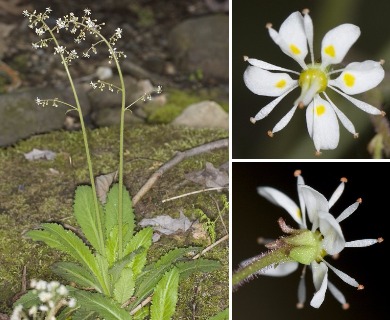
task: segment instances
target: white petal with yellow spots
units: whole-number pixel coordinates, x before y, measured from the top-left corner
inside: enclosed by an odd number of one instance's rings
[[[246,85],[250,90],[256,94],[260,95],[276,97],[281,95],[287,91],[292,87],[297,86],[297,80],[293,80],[287,73],[273,73],[254,66],[249,66],[246,70],[244,74],[244,81]]]
[[[304,28],[304,24],[302,15],[298,12],[294,12],[283,22],[278,32],[269,25],[267,25],[268,30],[271,37],[274,41],[281,49],[284,53],[291,57],[299,63],[303,68],[306,67],[304,60],[308,52],[307,45],[307,41],[306,34]]]
[[[325,150],[334,149],[337,147],[339,140],[339,126],[336,114],[329,102],[317,96],[314,99],[307,108],[306,113],[306,118],[308,131],[310,136],[313,140],[317,152],[320,152],[320,150]]]
[[[338,78],[329,81],[329,85],[335,86],[339,88],[344,92],[348,94],[358,94],[369,90],[375,87],[383,80],[384,76],[384,71],[382,66],[379,62],[368,60],[360,63],[355,62],[348,64],[346,68],[341,73]]]
[[[324,37],[322,41],[321,58],[322,56],[322,66],[325,67],[331,64],[336,64],[341,63],[348,51],[360,36],[360,28],[352,24],[343,24],[329,31]]]

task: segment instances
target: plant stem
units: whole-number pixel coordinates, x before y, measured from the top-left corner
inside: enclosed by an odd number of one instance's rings
[[[74,97],[78,113],[79,113],[80,123],[82,131],[85,151],[86,153],[88,167],[93,196],[97,226],[99,237],[99,248],[96,248],[100,254],[105,255],[104,237],[103,233],[101,217],[100,212],[96,190],[94,179],[92,164],[89,147],[87,134],[82,111],[80,104],[75,86],[67,64],[64,58],[63,54],[60,54],[64,68],[66,72]],[[59,44],[52,30],[46,25],[54,42],[56,47],[59,47]]]
[[[232,279],[232,283],[233,287],[238,286],[244,281],[251,277],[258,272],[268,267],[276,264],[288,262],[293,261],[288,255],[285,248],[281,248],[271,251],[269,251],[254,258],[251,262],[244,266],[239,268],[235,273],[233,273]]]

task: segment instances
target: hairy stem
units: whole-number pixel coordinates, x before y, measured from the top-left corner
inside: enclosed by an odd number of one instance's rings
[[[235,289],[246,280],[250,280],[254,275],[260,272],[266,268],[276,264],[288,262],[293,261],[288,255],[285,248],[280,248],[275,250],[267,252],[258,256],[253,258],[250,262],[240,267],[237,271],[233,273],[232,280],[232,284],[234,289]]]

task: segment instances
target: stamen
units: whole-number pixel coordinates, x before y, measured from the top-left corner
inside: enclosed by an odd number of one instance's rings
[[[298,105],[299,108],[302,109],[303,109],[305,105],[304,104],[301,100]]]
[[[302,10],[302,13],[305,14],[309,14],[310,12],[311,11],[307,8],[306,8]]]
[[[270,130],[267,132],[268,136],[272,138],[274,136],[272,131]]]
[[[256,119],[253,117],[251,117],[250,119],[250,123],[251,121],[254,125],[256,123]]]
[[[357,290],[363,290],[364,288],[365,287],[361,284],[359,284],[357,288]]]
[[[250,58],[248,56],[243,56],[244,61],[246,61]]]
[[[295,170],[294,173],[294,177],[297,177],[301,175],[301,170]]]
[[[355,140],[356,139],[359,137],[359,133],[355,133],[354,136]]]
[[[348,181],[347,178],[343,177],[339,180],[342,182],[346,183]]]
[[[362,202],[362,198],[359,198],[355,201],[358,202],[360,205]]]
[[[320,151],[316,151],[315,154],[315,156],[321,156],[322,153]]]
[[[381,237],[377,239],[378,243],[380,243],[384,241],[385,240]]]
[[[268,29],[272,28],[272,23],[267,23],[265,27]]]
[[[382,65],[386,62],[385,61],[384,59],[380,59],[379,63]]]
[[[349,309],[350,306],[349,303],[345,303],[343,304],[342,305],[342,309],[345,310]]]
[[[384,117],[386,114],[384,111],[381,111],[381,115]]]

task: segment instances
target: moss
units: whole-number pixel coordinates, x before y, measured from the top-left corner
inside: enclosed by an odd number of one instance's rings
[[[0,313],[10,313],[10,299],[20,291],[23,266],[27,266],[27,279],[38,278],[47,280],[58,279],[51,271],[50,267],[54,262],[65,258],[57,252],[40,243],[36,243],[24,238],[23,234],[46,221],[58,221],[76,226],[72,211],[74,192],[78,184],[89,184],[81,132],[57,132],[39,135],[6,149],[0,149],[0,240]],[[135,125],[125,130],[124,182],[133,197],[154,171],[174,156],[177,151],[183,151],[198,145],[226,137],[226,130],[221,130],[180,128],[167,125]],[[220,194],[216,192],[210,193],[201,193],[162,203],[163,199],[204,188],[185,179],[186,173],[203,168],[206,161],[213,163],[217,167],[228,160],[228,149],[221,149],[187,159],[165,173],[135,207],[136,220],[163,214],[179,217],[180,210],[192,220],[196,218],[193,213],[195,208],[200,208],[211,217],[217,217],[216,199],[221,204]],[[228,286],[228,257],[226,243],[218,246],[210,253],[223,263],[223,268],[207,276],[202,275],[201,294],[197,303],[206,309],[197,311],[198,319],[204,319],[227,306]],[[117,171],[118,155],[118,127],[97,129],[89,132],[93,164],[96,175]],[[192,233],[188,232],[171,236],[163,236],[161,240],[152,247],[150,259],[155,260],[162,254],[175,247],[193,245],[207,246],[207,239],[194,239]],[[23,154],[34,148],[56,151],[56,158],[52,160],[27,161]],[[187,305],[178,306],[177,320],[188,318]],[[203,301],[207,295],[219,297],[224,303],[215,301],[212,306],[208,306],[207,300]],[[217,223],[217,239],[223,236],[225,232],[220,223]],[[182,295],[188,294],[180,288],[180,303],[187,303]],[[189,288],[193,287],[200,281],[193,277]],[[227,225],[228,216],[223,217]]]

